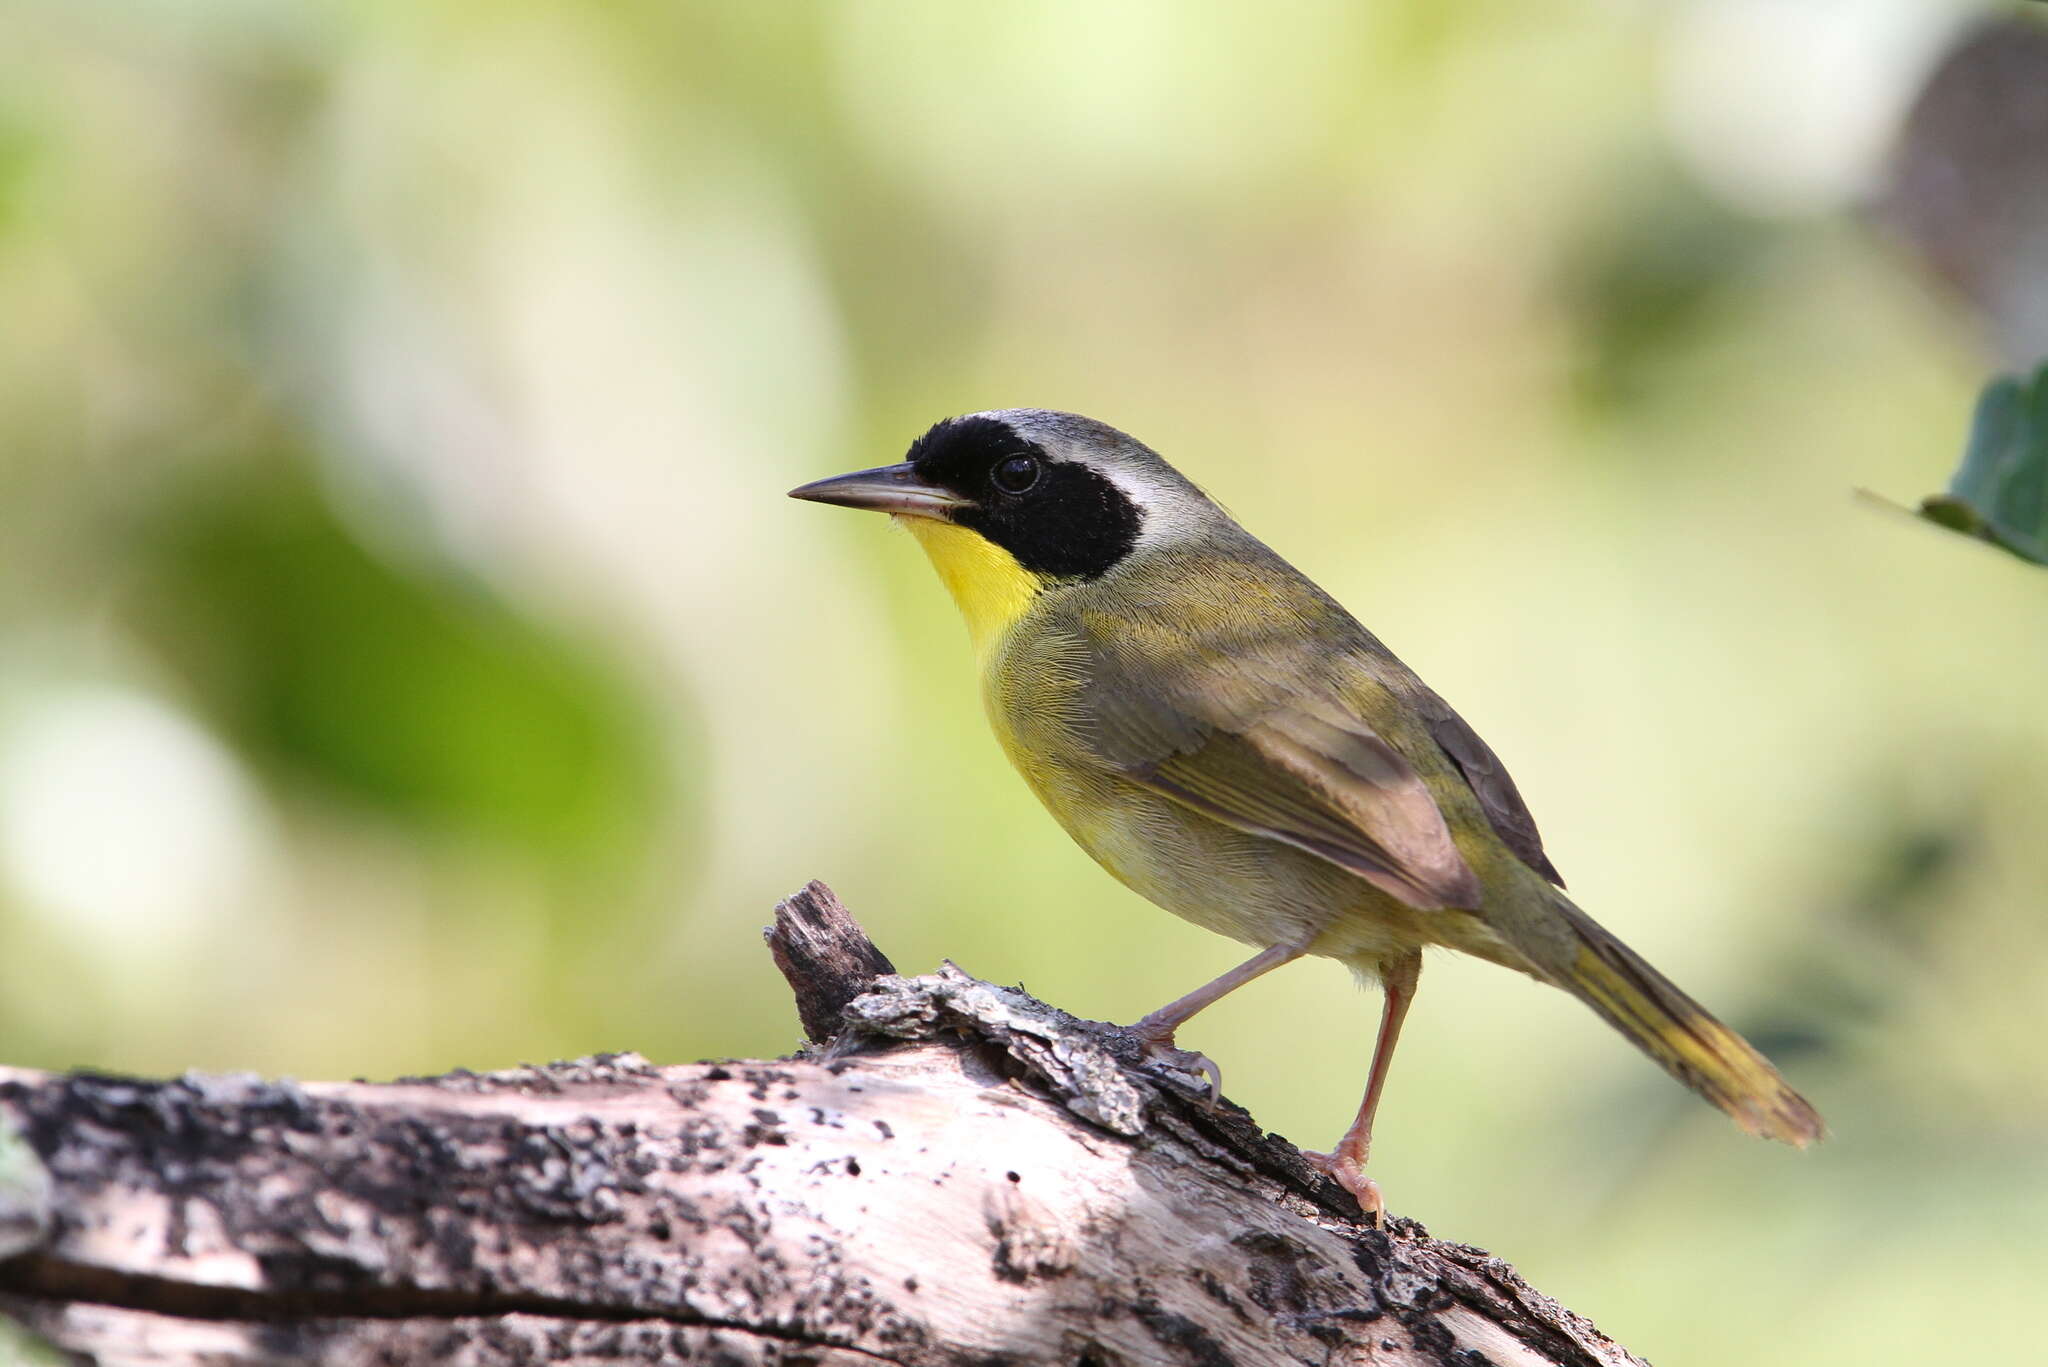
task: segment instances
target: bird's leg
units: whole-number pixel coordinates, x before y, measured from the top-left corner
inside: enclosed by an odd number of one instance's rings
[[[1384,990],[1383,1011],[1365,1096],[1351,1125],[1330,1154],[1304,1152],[1304,1156],[1346,1188],[1377,1227],[1383,1223],[1384,1205],[1378,1185],[1362,1171],[1370,1151],[1373,1123],[1399,1033],[1419,981],[1421,953],[1415,949],[1403,955],[1382,960],[1378,967]]]
[[[1307,947],[1299,945],[1278,945],[1269,948],[1210,982],[1150,1013],[1130,1027],[1130,1031],[1145,1042],[1149,1054],[1168,1057],[1184,1053],[1175,1047],[1175,1035],[1179,1027],[1199,1012],[1242,985],[1303,955]],[[1220,1067],[1204,1055],[1194,1054],[1197,1065],[1210,1079],[1212,1103],[1221,1092]]]
[[[1300,957],[1306,952],[1305,946],[1276,944],[1199,988],[1148,1014],[1129,1028],[1148,1042],[1172,1046],[1177,1029],[1196,1014],[1237,988],[1268,972]]]

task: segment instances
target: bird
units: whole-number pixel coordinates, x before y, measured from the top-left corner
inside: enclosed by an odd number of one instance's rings
[[[1243,963],[1129,1026],[1154,1055],[1177,1056],[1177,1032],[1197,1013],[1245,983],[1307,955],[1335,958],[1384,991],[1380,1022],[1359,1110],[1331,1151],[1304,1155],[1345,1188],[1375,1225],[1384,1221],[1384,1194],[1365,1168],[1389,1065],[1429,947],[1463,952],[1568,992],[1745,1131],[1803,1148],[1824,1135],[1822,1118],[1767,1059],[1571,901],[1515,782],[1473,728],[1325,591],[1275,553],[1152,449],[1115,428],[1078,414],[1021,407],[943,419],[915,440],[901,462],[815,481],[790,491],[794,499],[887,513],[918,540],[965,620],[977,660],[982,704],[1003,751],[1058,824],[1114,878],[1167,911],[1257,950]]]

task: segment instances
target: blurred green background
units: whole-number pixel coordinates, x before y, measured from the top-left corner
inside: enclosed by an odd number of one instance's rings
[[[13,1064],[378,1077],[634,1048],[662,1061],[784,1053],[798,1032],[758,934],[774,901],[814,875],[832,883],[906,972],[949,958],[1086,1015],[1129,1021],[1242,957],[1124,892],[1070,845],[1006,768],[979,715],[963,628],[914,546],[883,523],[785,500],[794,483],[890,459],[938,416],[1017,404],[1085,411],[1152,443],[1345,603],[1461,709],[1512,766],[1579,901],[1773,1052],[1831,1120],[1835,1138],[1807,1156],[1745,1140],[1563,996],[1474,962],[1432,960],[1382,1115],[1374,1166],[1395,1210],[1510,1257],[1538,1284],[1659,1364],[1920,1362],[1966,1303],[1980,1356],[2028,1353],[2048,1257],[2048,838],[2048,574],[1851,498],[1858,485],[1909,500],[1945,479],[1985,375],[2018,362],[2012,314],[1880,219],[1900,122],[1966,24],[2016,8],[1918,0],[1381,0],[1377,4],[518,3],[10,0],[0,22],[0,1059]],[[1357,1102],[1378,1005],[1332,964],[1308,963],[1245,989],[1185,1033],[1270,1129],[1326,1147]]]

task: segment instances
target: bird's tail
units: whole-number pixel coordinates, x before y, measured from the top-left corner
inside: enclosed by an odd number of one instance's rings
[[[1557,984],[1578,997],[1687,1087],[1729,1115],[1744,1131],[1804,1148],[1825,1135],[1821,1116],[1751,1044],[1719,1021],[1622,942],[1557,893],[1554,902],[1565,910],[1575,943],[1566,946],[1570,960],[1555,971]]]

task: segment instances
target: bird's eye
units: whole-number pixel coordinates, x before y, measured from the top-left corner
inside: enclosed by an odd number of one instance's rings
[[[994,467],[992,477],[996,487],[1004,492],[1014,495],[1025,493],[1035,485],[1040,477],[1041,468],[1038,459],[1028,455],[1014,455],[1003,460]]]

